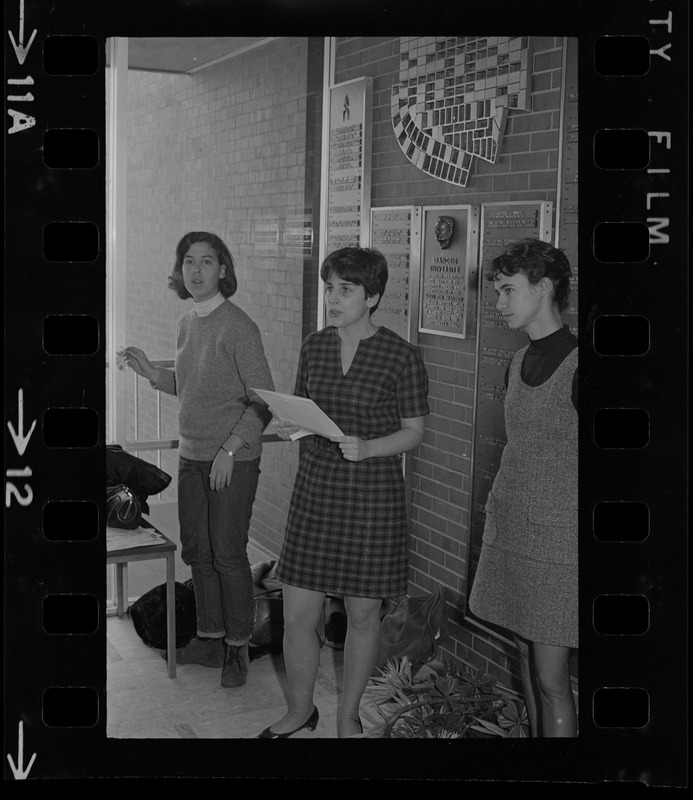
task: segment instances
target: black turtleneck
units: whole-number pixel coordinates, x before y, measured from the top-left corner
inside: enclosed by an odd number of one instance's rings
[[[539,386],[549,379],[554,372],[570,352],[578,346],[577,338],[570,331],[566,324],[562,328],[547,336],[536,340],[530,340],[530,345],[524,357],[521,368],[521,377],[524,383],[530,386]],[[571,394],[573,404],[577,411],[577,368],[574,374]],[[506,389],[508,381],[508,370],[506,370],[505,381]]]

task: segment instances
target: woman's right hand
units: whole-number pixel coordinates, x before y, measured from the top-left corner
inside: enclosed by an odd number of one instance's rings
[[[275,418],[272,423],[273,426],[280,439],[289,440],[294,433],[298,432],[300,428],[292,422],[281,420]]]
[[[156,381],[159,375],[158,368],[154,367],[141,349],[134,347],[127,347],[117,353],[118,357],[138,374],[152,381]]]

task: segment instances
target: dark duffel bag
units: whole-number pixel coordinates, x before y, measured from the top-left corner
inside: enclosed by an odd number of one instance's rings
[[[130,615],[136,631],[146,645],[160,649],[167,649],[167,587],[165,583],[151,589],[135,601],[130,609]],[[195,596],[191,579],[183,583],[175,582],[176,648],[183,647],[196,636],[197,628]]]

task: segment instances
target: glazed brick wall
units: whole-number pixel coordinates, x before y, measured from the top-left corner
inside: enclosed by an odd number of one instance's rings
[[[307,254],[285,246],[284,232],[291,220],[318,209],[316,186],[319,176],[322,39],[282,38],[250,52],[191,75],[130,72],[128,78],[129,151],[128,156],[127,285],[126,343],[140,347],[153,359],[174,359],[176,320],[193,301],[182,301],[167,286],[178,240],[189,230],[214,231],[227,243],[234,259],[239,288],[232,300],[250,315],[262,332],[267,359],[278,391],[293,390],[298,352],[303,337],[307,306],[315,316],[315,290],[304,293],[304,282],[317,286],[317,241]],[[265,445],[250,538],[270,552],[279,552],[298,456],[299,446],[281,443]],[[141,378],[138,394],[138,438],[156,438],[156,392]],[[162,438],[177,438],[177,399],[161,394]],[[178,455],[176,450],[161,452],[161,466],[175,478],[163,499],[174,499]],[[128,372],[128,438],[134,436],[134,373]],[[152,461],[155,454],[139,453]]]
[[[431,412],[423,442],[411,458],[412,487],[412,528],[410,558],[410,594],[428,593],[441,585],[446,588],[449,635],[443,654],[495,674],[503,685],[518,688],[518,668],[513,647],[469,624],[463,618],[467,570],[467,541],[469,526],[471,460],[476,359],[474,338],[465,340],[420,333],[418,342],[429,374]],[[562,56],[561,40],[550,37],[534,38],[530,111],[510,111],[497,164],[477,160],[465,189],[428,176],[409,163],[393,135],[390,105],[391,89],[399,74],[399,39],[395,37],[344,37],[337,40],[336,83],[368,75],[373,78],[372,182],[372,206],[471,204],[533,200],[556,201]]]

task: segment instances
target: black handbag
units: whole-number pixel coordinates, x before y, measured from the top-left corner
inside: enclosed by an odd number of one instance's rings
[[[142,520],[142,512],[139,501],[127,485],[120,484],[107,487],[107,526],[120,529],[133,530],[139,528]]]
[[[147,497],[160,493],[168,487],[172,479],[170,475],[152,464],[124,450],[119,444],[109,444],[106,449],[106,483],[110,486],[124,484],[130,488],[137,498],[144,513],[149,513]]]

